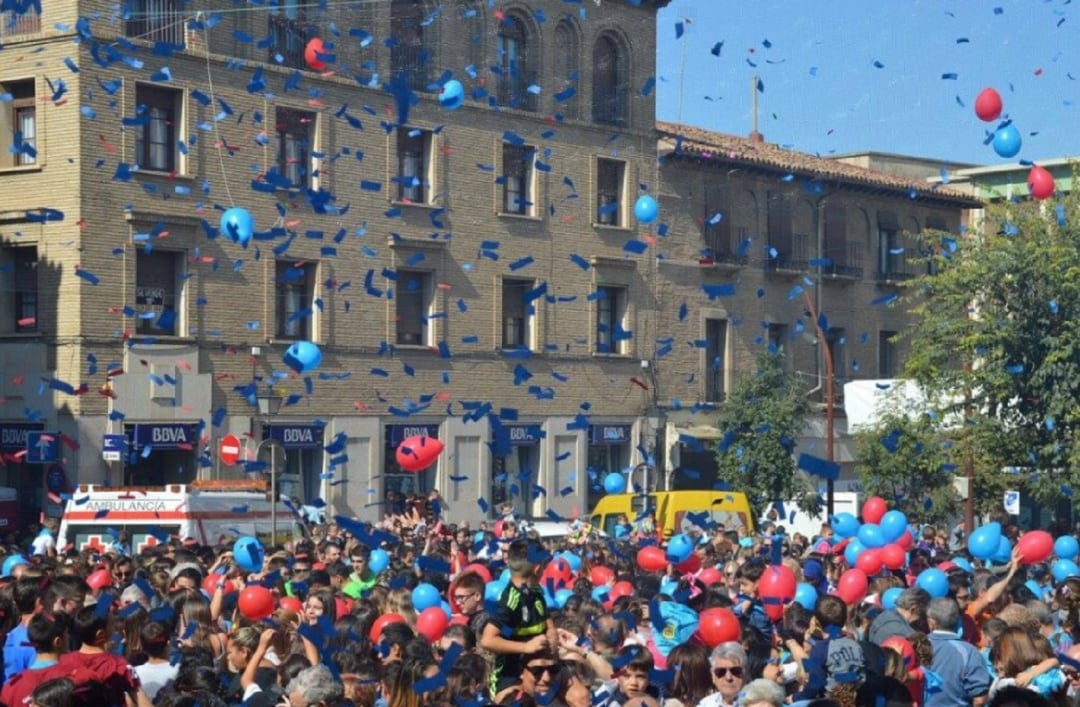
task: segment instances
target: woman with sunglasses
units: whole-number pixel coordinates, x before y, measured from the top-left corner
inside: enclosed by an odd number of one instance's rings
[[[701,707],[733,707],[737,704],[738,696],[744,685],[744,679],[746,671],[747,655],[742,646],[736,642],[729,642],[718,645],[713,651],[710,660],[713,687],[717,690],[697,704]]]

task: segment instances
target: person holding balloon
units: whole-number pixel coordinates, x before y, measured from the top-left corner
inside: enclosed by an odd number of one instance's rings
[[[755,558],[741,565],[736,572],[736,580],[738,584],[738,592],[734,609],[736,616],[746,620],[752,626],[766,635],[771,634],[772,624],[758,595],[758,584],[766,570],[764,563],[759,559]]]

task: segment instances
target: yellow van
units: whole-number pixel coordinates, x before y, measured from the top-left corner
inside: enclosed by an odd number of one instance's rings
[[[737,492],[698,490],[655,492],[648,494],[609,494],[599,500],[590,515],[592,527],[601,529],[609,536],[614,537],[616,524],[619,516],[624,514],[632,525],[648,507],[655,511],[657,525],[662,528],[664,539],[676,534],[685,532],[696,523],[686,515],[708,513],[712,522],[721,523],[728,531],[744,527],[753,532],[755,528],[754,517],[745,494]]]

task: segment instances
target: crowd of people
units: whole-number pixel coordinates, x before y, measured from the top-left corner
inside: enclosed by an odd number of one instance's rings
[[[481,529],[447,525],[414,513],[373,525],[343,519],[313,528],[313,537],[266,550],[255,569],[234,555],[234,545],[205,546],[181,538],[133,553],[129,543],[80,551],[43,540],[3,559],[0,583],[0,633],[4,634],[1,704],[10,707],[122,706],[213,707],[236,705],[306,707],[482,707],[490,705],[593,707],[773,707],[789,704],[852,706],[1080,705],[1080,576],[1054,581],[1048,564],[981,563],[937,540],[935,529],[923,528],[902,569],[878,573],[858,601],[847,601],[837,587],[847,563],[828,524],[816,538],[793,544],[771,523],[755,533],[720,527],[690,529],[693,557],[654,564],[668,544],[655,533],[632,528],[615,539],[581,527],[572,537],[546,542],[511,518]],[[759,584],[780,565],[814,590],[777,605],[762,595]],[[947,574],[947,593],[933,598],[912,573],[932,566]],[[253,611],[245,602],[255,586],[273,595],[273,606]]]

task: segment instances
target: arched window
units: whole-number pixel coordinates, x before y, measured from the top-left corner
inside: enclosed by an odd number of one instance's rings
[[[555,54],[555,112],[561,114],[568,119],[580,119],[580,99],[579,95],[580,75],[580,53],[578,33],[571,21],[564,19],[556,26],[555,45],[558,49]]]
[[[629,79],[625,53],[621,49],[615,38],[609,35],[603,35],[597,39],[593,52],[593,122],[622,126],[628,124],[629,112],[627,83]]]
[[[485,27],[483,3],[473,0],[458,0],[456,12],[452,19],[456,30],[466,33],[462,38],[464,45],[460,50],[460,55],[462,62],[459,67],[451,67],[456,77],[464,82],[466,76],[478,78],[486,73],[485,58]]]
[[[429,68],[432,59],[430,50],[425,46],[424,5],[417,0],[392,0],[391,11],[390,67],[392,78],[405,73],[409,86],[415,91],[426,91],[429,83]]]
[[[497,62],[494,68],[498,78],[497,97],[500,105],[527,111],[537,111],[537,95],[528,90],[536,81],[534,49],[531,45],[529,32],[524,20],[514,15],[507,15],[501,23],[498,36],[498,53]]]

